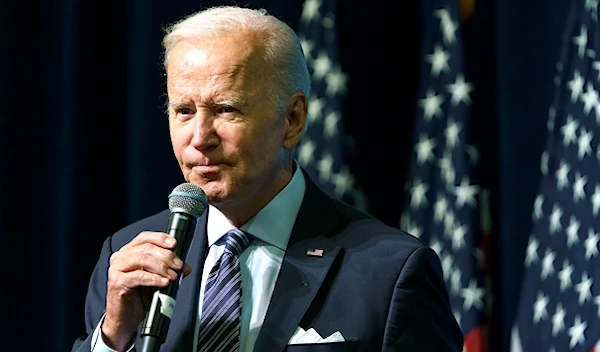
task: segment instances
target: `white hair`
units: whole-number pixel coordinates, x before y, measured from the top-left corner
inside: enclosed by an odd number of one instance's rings
[[[264,60],[271,74],[269,81],[269,100],[277,107],[282,109],[288,106],[290,96],[296,92],[301,91],[308,97],[310,93],[310,79],[304,54],[299,39],[294,31],[289,25],[270,14],[264,9],[254,9],[231,6],[216,6],[192,14],[166,28],[166,33],[163,39],[164,57],[163,65],[166,70],[170,52],[176,44],[182,41],[193,39],[217,38],[232,33],[248,32],[257,34],[262,41],[266,52]]]

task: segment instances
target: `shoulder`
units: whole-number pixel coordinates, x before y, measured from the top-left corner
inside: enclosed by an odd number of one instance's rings
[[[160,212],[138,220],[122,228],[113,234],[110,238],[112,250],[117,250],[130,241],[141,232],[146,231],[164,231],[171,211],[167,209]]]

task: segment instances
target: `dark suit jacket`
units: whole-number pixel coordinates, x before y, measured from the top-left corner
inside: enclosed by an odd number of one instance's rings
[[[347,205],[326,196],[306,175],[306,193],[293,229],[263,326],[257,340],[254,350],[259,352],[288,351],[462,351],[463,337],[451,310],[439,260],[435,252],[411,235],[386,225],[374,218]],[[197,317],[197,305],[206,244],[206,211],[199,220],[187,260],[193,267],[192,274],[182,280],[166,340],[160,351],[192,351],[194,330]],[[98,261],[90,280],[85,309],[85,316],[87,335],[75,341],[72,351],[90,351],[91,334],[104,313],[109,256],[143,230],[164,231],[170,212],[166,210],[123,228],[105,241]],[[347,342],[316,345],[286,345],[299,325],[305,329],[313,327],[323,338],[339,330]],[[323,257],[307,256],[307,249],[323,249]]]

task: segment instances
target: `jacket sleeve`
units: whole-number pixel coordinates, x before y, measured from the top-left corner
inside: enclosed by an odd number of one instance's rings
[[[401,269],[394,290],[386,325],[382,351],[388,352],[395,351],[452,351],[461,352],[463,348],[463,334],[452,312],[439,258],[431,248],[422,246],[413,251]]]

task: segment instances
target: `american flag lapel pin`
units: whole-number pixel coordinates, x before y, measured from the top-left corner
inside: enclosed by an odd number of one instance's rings
[[[307,256],[319,257],[323,257],[323,253],[324,253],[323,249],[317,248],[313,249],[308,249],[306,253]]]

